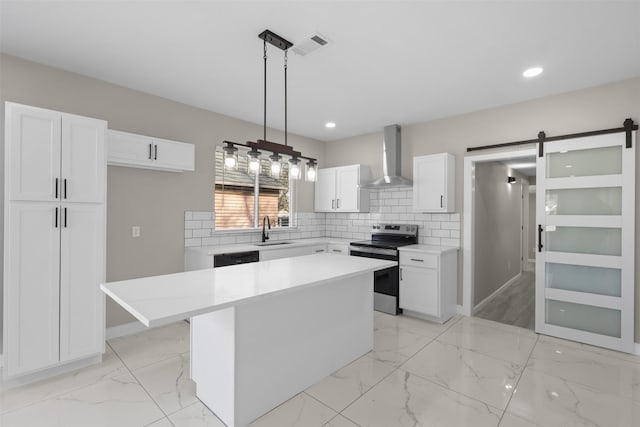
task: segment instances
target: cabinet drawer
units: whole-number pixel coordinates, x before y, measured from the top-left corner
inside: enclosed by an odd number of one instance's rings
[[[400,265],[413,266],[418,267],[438,269],[438,255],[428,254],[413,252],[404,252],[400,251]]]

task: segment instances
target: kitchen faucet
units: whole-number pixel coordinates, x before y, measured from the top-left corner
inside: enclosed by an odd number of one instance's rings
[[[265,232],[265,219],[267,222],[268,227],[269,231],[271,229],[270,220],[268,216],[264,216],[266,217],[263,217],[262,236],[262,242],[266,242],[269,238],[268,234],[269,233]]]

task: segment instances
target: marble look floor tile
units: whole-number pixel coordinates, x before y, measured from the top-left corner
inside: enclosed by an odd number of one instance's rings
[[[251,427],[320,427],[336,416],[337,413],[305,393],[300,393],[282,404],[250,424]]]
[[[348,419],[341,415],[337,415],[336,417],[331,420],[327,423],[326,423],[324,427],[359,427],[359,426]]]
[[[400,331],[406,331],[415,333],[423,336],[435,338],[454,324],[461,318],[456,316],[455,316],[444,324],[440,324],[404,315],[400,315],[394,316],[386,314],[382,314],[379,316],[374,318],[374,331],[389,329],[395,332]]]
[[[453,427],[467,426],[480,427],[497,427],[502,412],[498,409],[442,387],[408,372],[398,369],[342,412],[342,414],[362,427],[393,427],[416,426]]]
[[[524,365],[537,340],[536,334],[529,330],[502,325],[497,328],[495,323],[476,318],[464,318],[437,338],[440,342],[451,344],[509,362]],[[490,322],[495,325],[486,325]]]
[[[84,427],[88,426],[95,427],[137,427],[146,425],[164,417],[162,412],[133,377],[129,374],[124,374],[72,392],[48,399],[20,409],[0,415],[0,424],[4,427]]]
[[[520,417],[515,415],[508,412],[505,412],[498,427],[544,427],[543,425],[534,422]]]
[[[189,354],[184,354],[179,356],[174,357],[146,366],[134,371],[133,374],[154,400],[166,414],[170,414],[185,407],[190,406],[198,400],[195,394],[195,384],[189,377]]]
[[[536,334],[533,330],[499,322],[493,320],[476,317],[464,317],[460,320],[463,322],[470,325],[477,325],[489,327],[496,329],[502,330],[508,332],[532,336],[536,336]]]
[[[168,418],[164,418],[157,421],[147,425],[146,427],[174,427],[174,425]]]
[[[318,383],[308,388],[305,392],[336,411],[340,412],[356,399],[362,395],[377,383],[393,371],[395,368],[387,364],[368,357],[362,357],[327,377]]]
[[[387,328],[374,331],[374,349],[366,355],[385,363],[398,367],[430,342],[432,338],[410,331],[390,329]]]
[[[640,403],[640,365],[620,359],[605,356],[599,353],[575,346],[568,346],[564,343],[546,341],[538,342],[527,365],[530,369],[552,375],[608,393],[626,397]]]
[[[24,407],[34,403],[40,401],[66,393],[70,391],[97,383],[105,379],[120,375],[124,373],[128,372],[126,368],[112,350],[107,346],[101,363],[30,384],[24,386],[13,388],[8,390],[0,391],[0,414]]]
[[[604,348],[581,343],[554,337],[544,335],[540,335],[539,342],[554,344],[559,344],[565,346],[570,347],[599,354],[606,357],[610,357],[615,359],[619,359],[638,364],[640,364],[640,355],[630,354]]]
[[[109,340],[109,344],[127,366],[132,370],[184,353],[189,351],[189,325],[185,322],[178,322],[165,326],[151,329],[132,335]]]
[[[206,406],[199,401],[196,402],[196,403],[178,411],[173,414],[169,415],[169,418],[175,427],[226,427]]]
[[[506,411],[538,425],[550,427],[587,426],[610,427],[627,427],[640,425],[640,405],[629,399],[606,393],[556,377],[548,375],[525,368],[524,372],[512,399]]]
[[[522,366],[490,357],[482,354],[451,345],[434,341],[402,365],[402,369],[408,371],[445,387],[486,403],[500,409],[504,410],[508,403],[522,370]]]

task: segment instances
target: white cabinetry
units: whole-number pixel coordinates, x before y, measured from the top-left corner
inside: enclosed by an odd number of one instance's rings
[[[340,243],[329,243],[327,249],[328,252],[330,253],[344,255],[349,255],[349,244],[345,243],[344,244]]]
[[[293,257],[301,256],[311,254],[311,246],[305,247],[297,247],[283,248],[263,250],[260,251],[260,261],[272,260],[277,259]]]
[[[414,210],[420,212],[455,212],[455,158],[452,154],[446,153],[424,156],[414,157],[413,166],[413,176],[414,180],[413,191],[413,198]]]
[[[457,300],[457,250],[450,248],[442,251],[432,247],[429,249],[412,249],[406,250],[400,247],[400,265],[399,304],[406,314],[422,317],[442,323],[446,322],[449,318],[455,314]]]
[[[194,145],[185,143],[108,129],[108,152],[107,163],[111,165],[170,171],[195,171]]]
[[[5,376],[12,377],[33,372],[68,362],[99,356],[104,350],[104,296],[98,286],[105,281],[105,257],[106,235],[105,209],[106,187],[105,139],[106,122],[12,103],[6,103],[5,174],[7,192],[5,196],[4,287],[4,332]]]
[[[351,165],[339,167],[322,169],[318,170],[317,179],[315,186],[315,212],[369,212],[369,191],[365,189],[361,188],[361,183],[370,181],[370,172],[368,167],[363,165]]]

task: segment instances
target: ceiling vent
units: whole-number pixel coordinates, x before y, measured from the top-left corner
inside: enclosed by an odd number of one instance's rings
[[[317,50],[322,47],[326,46],[329,42],[327,38],[322,35],[318,33],[315,33],[302,40],[295,44],[292,48],[293,52],[299,55],[304,56],[313,52]]]

